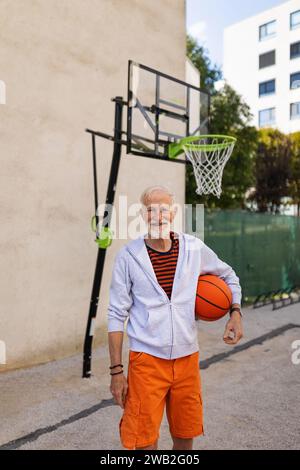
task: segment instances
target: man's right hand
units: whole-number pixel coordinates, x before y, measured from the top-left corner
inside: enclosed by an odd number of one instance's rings
[[[127,393],[128,387],[127,379],[123,373],[120,374],[114,375],[111,376],[111,381],[110,390],[113,396],[116,403],[123,408],[124,408],[125,398]],[[114,369],[114,372],[117,371],[119,372],[119,367],[118,370]]]

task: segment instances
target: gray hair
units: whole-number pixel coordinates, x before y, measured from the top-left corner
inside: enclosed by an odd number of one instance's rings
[[[150,186],[146,188],[143,192],[140,197],[140,202],[144,205],[146,205],[146,200],[150,197],[153,192],[158,191],[164,192],[166,194],[170,196],[172,201],[171,204],[174,204],[175,199],[175,195],[167,186],[157,185],[153,185],[155,186]]]

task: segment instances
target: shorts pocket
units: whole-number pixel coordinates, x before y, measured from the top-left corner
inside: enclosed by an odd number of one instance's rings
[[[204,434],[202,400],[201,393],[194,391],[187,394],[180,399],[180,406],[177,405],[178,401],[173,405],[173,409],[169,407],[167,414],[171,434],[175,437],[184,438],[192,438]]]
[[[131,450],[135,450],[138,433],[138,429],[140,410],[140,400],[136,399],[129,398],[126,402],[124,411],[119,423],[119,433],[122,445],[126,448]]]
[[[129,355],[129,361],[131,364],[134,363],[139,360],[139,358],[143,356],[144,354],[144,352],[142,352],[134,351],[130,350]]]
[[[191,401],[190,405],[189,410],[186,410],[186,418],[187,416],[186,425],[186,429],[192,430],[197,433],[198,432],[200,433],[202,429],[203,425],[203,413],[202,398],[201,393],[197,392],[191,394]]]

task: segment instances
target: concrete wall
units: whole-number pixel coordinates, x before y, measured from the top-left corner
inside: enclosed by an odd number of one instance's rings
[[[300,27],[290,31],[290,13],[300,9],[300,0],[291,0],[280,5],[227,27],[224,31],[224,77],[235,90],[242,95],[250,107],[253,114],[253,124],[257,126],[259,122],[258,118],[259,110],[276,107],[276,122],[274,126],[287,133],[300,130],[300,119],[290,119],[290,103],[300,101],[300,88],[290,91],[290,73],[300,72],[300,58],[290,59],[290,44],[300,40]],[[259,26],[274,20],[277,20],[277,32],[275,36],[261,41],[259,39]],[[276,93],[268,96],[258,97],[259,83],[272,79],[276,79]],[[274,49],[276,50],[276,64],[259,70],[259,55]]]
[[[6,104],[0,104],[1,208],[1,295],[0,340],[6,342],[7,364],[0,366],[2,370],[48,361],[81,351],[85,330],[97,252],[94,235],[90,230],[90,219],[94,212],[93,200],[91,138],[84,131],[87,127],[111,133],[113,128],[114,104],[109,100],[118,94],[126,97],[127,81],[127,62],[129,58],[185,79],[185,2],[181,0],[166,0],[159,2],[147,0],[0,0],[0,80],[6,84]],[[184,166],[127,155],[124,149],[120,169],[116,198],[120,195],[128,195],[130,203],[138,201],[138,196],[146,185],[165,183],[176,191],[178,201],[184,203]],[[106,341],[106,311],[112,263],[115,253],[125,241],[114,241],[107,254],[96,327],[96,344]],[[99,201],[104,203],[112,152],[112,143],[99,139],[97,143],[99,179]]]

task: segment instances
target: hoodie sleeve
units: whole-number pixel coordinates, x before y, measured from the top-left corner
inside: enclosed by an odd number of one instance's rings
[[[236,274],[233,268],[219,258],[215,252],[204,243],[203,244],[201,250],[201,265],[200,274],[213,274],[218,276],[224,280],[231,290],[232,294],[232,303],[236,303],[241,304],[242,293],[239,278]]]
[[[128,273],[128,269],[125,256],[120,249],[115,258],[112,272],[112,276],[109,294],[108,319],[108,332],[119,331],[124,331],[124,323],[129,314],[129,310],[132,304],[131,287],[131,281]]]

